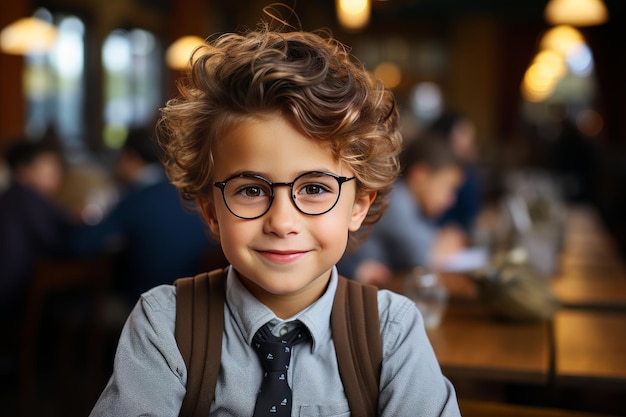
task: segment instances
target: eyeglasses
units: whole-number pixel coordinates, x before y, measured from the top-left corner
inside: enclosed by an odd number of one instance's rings
[[[339,199],[343,183],[352,180],[356,177],[343,177],[332,173],[312,171],[304,173],[295,178],[292,182],[272,182],[261,176],[252,174],[242,174],[232,176],[221,182],[214,182],[213,185],[221,189],[224,202],[231,213],[237,217],[244,219],[255,219],[261,217],[269,211],[275,196],[275,186],[286,186],[290,188],[290,195],[295,207],[303,214],[312,215],[322,215],[333,209]]]

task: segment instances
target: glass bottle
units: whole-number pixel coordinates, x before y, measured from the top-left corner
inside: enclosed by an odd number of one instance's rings
[[[426,329],[439,327],[444,316],[447,305],[449,295],[446,287],[441,284],[436,273],[419,267],[410,271],[406,276],[404,292],[407,297],[414,301],[423,318]]]

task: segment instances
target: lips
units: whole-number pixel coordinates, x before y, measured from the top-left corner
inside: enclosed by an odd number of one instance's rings
[[[285,263],[283,264],[294,262],[300,259],[306,255],[310,251],[302,250],[291,250],[287,251],[269,250],[259,250],[258,253],[265,258],[273,262],[278,263]]]

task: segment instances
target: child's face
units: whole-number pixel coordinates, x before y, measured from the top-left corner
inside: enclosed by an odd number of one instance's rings
[[[328,212],[317,216],[302,214],[294,205],[287,186],[274,187],[275,197],[267,213],[258,218],[250,220],[238,218],[229,211],[218,188],[214,188],[212,197],[199,200],[205,219],[214,234],[219,237],[223,251],[240,276],[245,286],[261,301],[281,317],[292,315],[314,302],[324,291],[332,268],[345,251],[349,232],[359,228],[376,193],[356,197],[356,179],[342,184],[338,203]],[[214,157],[215,162],[214,181],[224,181],[235,174],[248,173],[259,175],[272,182],[291,182],[300,174],[311,171],[322,171],[352,178],[353,172],[334,158],[329,148],[303,135],[284,119],[276,116],[262,119],[245,121],[226,134],[216,146]]]
[[[412,189],[417,197],[420,207],[424,215],[428,217],[433,218],[440,216],[455,202],[457,190],[461,183],[463,177],[462,170],[456,166],[451,165],[434,170],[425,166],[420,166],[413,170],[410,180]]]

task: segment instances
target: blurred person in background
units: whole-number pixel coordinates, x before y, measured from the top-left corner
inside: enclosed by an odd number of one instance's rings
[[[389,206],[380,221],[374,225],[370,232],[370,236],[354,251],[345,254],[338,266],[340,273],[345,276],[366,283],[383,284],[391,279],[394,274],[407,271],[419,266],[429,268],[441,257],[446,256],[448,252],[441,252],[435,220],[454,203],[457,190],[463,179],[462,165],[445,140],[436,135],[428,133],[412,140],[407,144],[400,155],[401,175],[396,181],[389,197]]]
[[[9,172],[9,180],[6,188],[0,191],[0,330],[2,334],[0,345],[0,372],[7,381],[14,381],[18,370],[18,359],[20,355],[20,337],[26,317],[29,291],[34,282],[36,266],[42,258],[64,258],[68,253],[67,243],[75,224],[69,212],[57,203],[56,196],[64,177],[64,164],[54,136],[48,135],[39,141],[31,141],[24,136],[10,142],[3,155]],[[9,391],[14,385],[2,386]]]
[[[440,230],[441,237],[440,244],[454,248],[467,246],[470,242],[476,219],[482,206],[482,191],[481,182],[476,164],[476,127],[472,120],[467,116],[459,112],[450,110],[441,114],[428,128],[428,132],[446,141],[451,149],[462,165],[463,173],[463,181],[457,191],[455,201],[437,220],[437,224]]]
[[[22,137],[10,143],[5,153],[5,160],[10,172],[10,182],[8,188],[0,193],[0,306],[2,317],[10,317],[13,321],[17,312],[21,318],[25,304],[26,293],[31,282],[36,261],[43,257],[60,257],[68,254],[68,240],[77,224],[66,210],[56,203],[55,198],[63,180],[64,164],[56,142],[51,136],[36,142]]]
[[[119,202],[98,223],[80,228],[72,240],[72,246],[78,255],[92,255],[98,253],[113,253],[117,260],[117,273],[114,282],[118,291],[125,297],[129,307],[135,303],[141,293],[157,285],[172,283],[176,278],[193,275],[203,271],[208,258],[220,249],[207,233],[206,227],[199,214],[190,208],[184,207],[176,189],[167,179],[159,159],[159,150],[150,130],[135,128],[130,130],[125,143],[117,156],[115,164],[115,176],[122,189]]]

